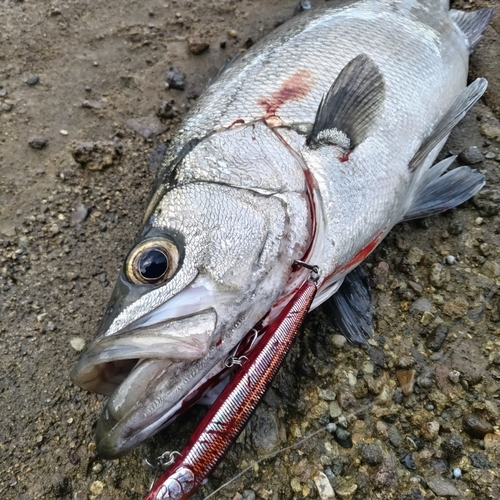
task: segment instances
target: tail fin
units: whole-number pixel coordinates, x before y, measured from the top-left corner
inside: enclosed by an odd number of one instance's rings
[[[450,12],[450,16],[452,20],[464,34],[467,38],[469,45],[470,52],[472,52],[481,39],[486,28],[493,14],[493,9],[488,8],[470,12],[465,12],[452,9]]]

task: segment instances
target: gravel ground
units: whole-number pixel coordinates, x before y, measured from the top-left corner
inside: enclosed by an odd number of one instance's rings
[[[158,163],[183,114],[225,60],[244,50],[296,11],[297,0],[126,2],[4,0],[0,2],[0,442],[0,499],[37,499],[112,500],[141,499],[154,475],[143,460],[180,447],[206,409],[197,406],[184,418],[122,460],[104,461],[95,453],[94,427],[105,399],[76,388],[68,377],[83,345],[90,341],[105,307],[121,263],[138,228]],[[487,95],[454,131],[442,154],[461,153],[460,162],[471,163],[486,175],[487,185],[474,200],[437,218],[399,225],[368,260],[374,284],[375,317],[374,338],[368,349],[351,347],[334,331],[321,311],[311,314],[304,333],[248,427],[199,495],[201,499],[244,470],[242,475],[211,498],[218,499],[389,499],[412,500],[445,497],[468,499],[500,499],[500,445],[499,416],[500,382],[499,222],[500,198],[500,8],[470,62],[472,76],[485,76],[491,82]],[[452,2],[455,8],[494,6],[494,0]],[[166,89],[166,74],[172,66],[180,70],[170,74],[170,86]]]

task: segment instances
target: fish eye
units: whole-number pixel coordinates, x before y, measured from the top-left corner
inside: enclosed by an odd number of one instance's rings
[[[127,278],[133,283],[138,284],[160,284],[170,279],[177,269],[179,260],[179,254],[176,246],[169,240],[165,239],[155,238],[141,243],[131,252],[127,260],[126,267]]]

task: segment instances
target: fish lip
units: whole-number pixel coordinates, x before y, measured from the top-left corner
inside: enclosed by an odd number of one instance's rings
[[[217,323],[217,314],[213,306],[201,311],[184,316],[170,318],[144,327],[126,331],[108,337],[104,336],[93,342],[82,354],[77,364],[71,372],[71,376],[75,383],[87,390],[107,395],[111,395],[114,391],[126,378],[140,359],[177,360],[193,361],[202,358],[207,352],[212,343]]]

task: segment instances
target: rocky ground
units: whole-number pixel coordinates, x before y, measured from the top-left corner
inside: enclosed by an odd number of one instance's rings
[[[81,391],[68,377],[83,345],[89,342],[105,307],[117,273],[140,224],[150,186],[162,154],[186,110],[225,60],[246,49],[296,11],[297,0],[235,0],[121,2],[0,0],[0,450],[0,497],[7,499],[140,500],[154,475],[143,460],[180,447],[205,409],[196,407],[183,419],[122,460],[104,461],[96,454],[93,431],[105,398]],[[491,84],[485,97],[453,133],[442,155],[461,152],[460,162],[472,164],[486,175],[487,186],[471,203],[436,218],[398,226],[368,261],[374,284],[375,317],[374,336],[369,349],[352,347],[336,334],[321,311],[311,314],[304,333],[265,400],[232,450],[197,497],[203,498],[244,470],[240,477],[210,498],[219,499],[363,499],[500,498],[500,445],[499,416],[500,382],[500,303],[497,291],[500,277],[500,189],[500,8],[472,58],[471,76],[485,76]],[[184,90],[175,89],[175,77],[166,88],[166,73],[174,65],[185,75]],[[494,6],[495,0],[454,1],[455,8]]]

